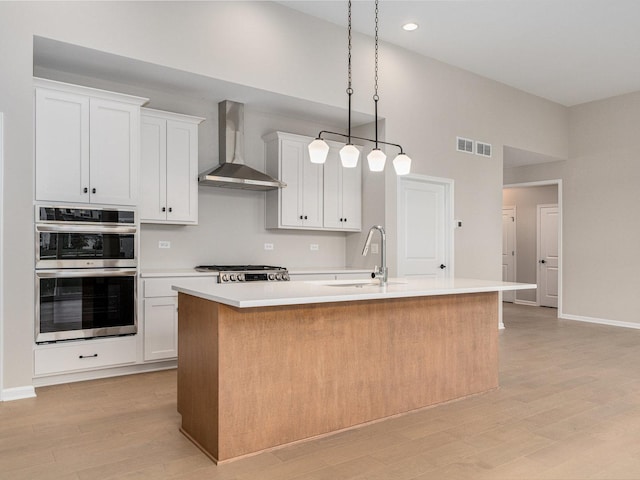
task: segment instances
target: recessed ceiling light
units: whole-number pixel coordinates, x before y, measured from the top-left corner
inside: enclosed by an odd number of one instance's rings
[[[410,22],[412,23],[407,23],[402,26],[402,28],[406,31],[413,31],[417,29],[418,28],[418,24],[414,23]]]

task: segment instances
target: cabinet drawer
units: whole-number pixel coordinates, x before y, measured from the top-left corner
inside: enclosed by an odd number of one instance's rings
[[[144,298],[162,297],[177,296],[177,292],[171,288],[174,285],[180,284],[186,287],[191,287],[195,288],[200,287],[204,287],[216,282],[215,276],[201,276],[197,277],[170,277],[147,279],[144,280]]]
[[[37,347],[34,353],[34,372],[36,376],[71,372],[136,363],[136,336],[129,336],[121,338],[102,340],[87,340],[64,344],[49,345]]]

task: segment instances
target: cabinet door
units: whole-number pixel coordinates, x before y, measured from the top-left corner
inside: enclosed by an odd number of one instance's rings
[[[342,210],[342,229],[361,231],[362,203],[362,161],[359,161],[355,168],[341,168],[342,178],[341,186]]]
[[[89,98],[85,96],[37,88],[36,94],[35,133],[36,183],[36,200],[79,202],[84,203],[89,202]]]
[[[325,228],[360,231],[361,227],[361,193],[362,159],[359,160],[357,166],[353,168],[343,168],[339,156],[339,148],[331,147],[325,166],[324,183],[324,220],[323,224]]]
[[[165,120],[153,117],[141,116],[141,193],[139,210],[141,221],[166,221],[166,178],[167,174],[166,161],[166,141],[167,133]]]
[[[144,361],[167,359],[177,357],[177,297],[161,297],[159,298],[144,299]]]
[[[311,163],[308,154],[307,144],[303,144],[303,154],[302,158],[303,166],[302,203],[303,225],[307,227],[321,228],[323,224],[323,165]]]
[[[167,139],[166,154],[166,196],[167,220],[184,223],[197,223],[198,217],[197,203],[198,199],[197,166],[198,158],[198,125],[168,120],[166,124],[166,135]]]
[[[280,222],[282,226],[294,226],[299,227],[303,225],[303,221],[302,202],[302,196],[303,162],[305,157],[304,153],[303,144],[300,142],[287,139],[280,140],[280,179],[287,184],[286,188],[280,190]]]
[[[96,99],[91,98],[90,103],[90,183],[91,203],[98,203],[124,205],[135,205],[137,201],[139,157],[139,125],[140,107],[110,100]]]
[[[326,161],[324,165],[324,207],[323,224],[325,228],[338,229],[343,228],[342,215],[342,168],[339,156],[339,151],[336,147],[331,147]]]

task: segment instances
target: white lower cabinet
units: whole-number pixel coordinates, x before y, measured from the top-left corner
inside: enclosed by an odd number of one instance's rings
[[[201,276],[173,276],[149,278],[144,279],[143,286],[144,303],[143,314],[143,325],[144,347],[143,358],[145,362],[173,359],[177,357],[178,295],[176,291],[172,289],[172,285],[178,284],[189,287],[202,287],[216,281],[215,276],[199,275]]]
[[[124,365],[136,363],[136,336],[127,336],[123,337],[85,340],[36,346],[34,353],[34,376],[39,376],[77,372]]]
[[[178,319],[177,310],[177,297],[171,295],[170,297],[150,298],[144,300],[144,313],[145,323],[144,346],[144,360],[147,361],[159,360],[177,357],[177,323]]]

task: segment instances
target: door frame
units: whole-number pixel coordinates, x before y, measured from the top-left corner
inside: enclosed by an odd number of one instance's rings
[[[545,207],[555,207],[560,211],[558,204],[537,204],[536,207],[536,261],[540,263],[541,253],[541,246],[540,242],[541,236],[541,209]],[[536,284],[540,287],[540,270],[539,265],[536,265]],[[537,306],[541,306],[540,296],[540,288],[536,288],[536,302]],[[558,223],[560,219],[558,216]],[[562,256],[558,259],[561,260]],[[558,276],[559,274],[559,268],[558,270]]]
[[[541,186],[556,185],[558,190],[558,253],[559,257],[558,268],[558,305],[557,314],[558,318],[562,318],[563,314],[563,263],[564,259],[563,252],[563,183],[562,179],[550,179],[552,180],[547,180],[508,184],[504,184],[502,188],[511,188],[534,187]],[[537,289],[536,294],[536,302],[539,306],[539,292]]]
[[[514,219],[513,224],[513,233],[514,251],[517,252],[517,230],[516,226],[517,218],[517,208],[514,204],[509,206],[503,206],[502,211],[508,210],[512,210]],[[517,255],[513,255],[513,282],[517,282]],[[513,304],[516,300],[516,295],[517,291],[514,290],[510,292],[503,292],[503,302],[504,300],[504,295],[509,293],[513,294]]]
[[[454,278],[454,239],[453,228],[455,224],[454,217],[454,180],[449,178],[438,177],[415,174],[407,174],[409,175],[397,176],[396,193],[396,212],[397,248],[396,253],[397,257],[397,276],[402,277],[405,273],[401,270],[400,263],[400,256],[401,246],[404,239],[404,233],[400,228],[400,218],[403,213],[402,210],[401,194],[404,182],[409,181],[414,181],[441,185],[445,188],[444,201],[444,207],[445,237],[444,241],[445,249],[445,257],[444,261],[447,266],[446,278]]]

